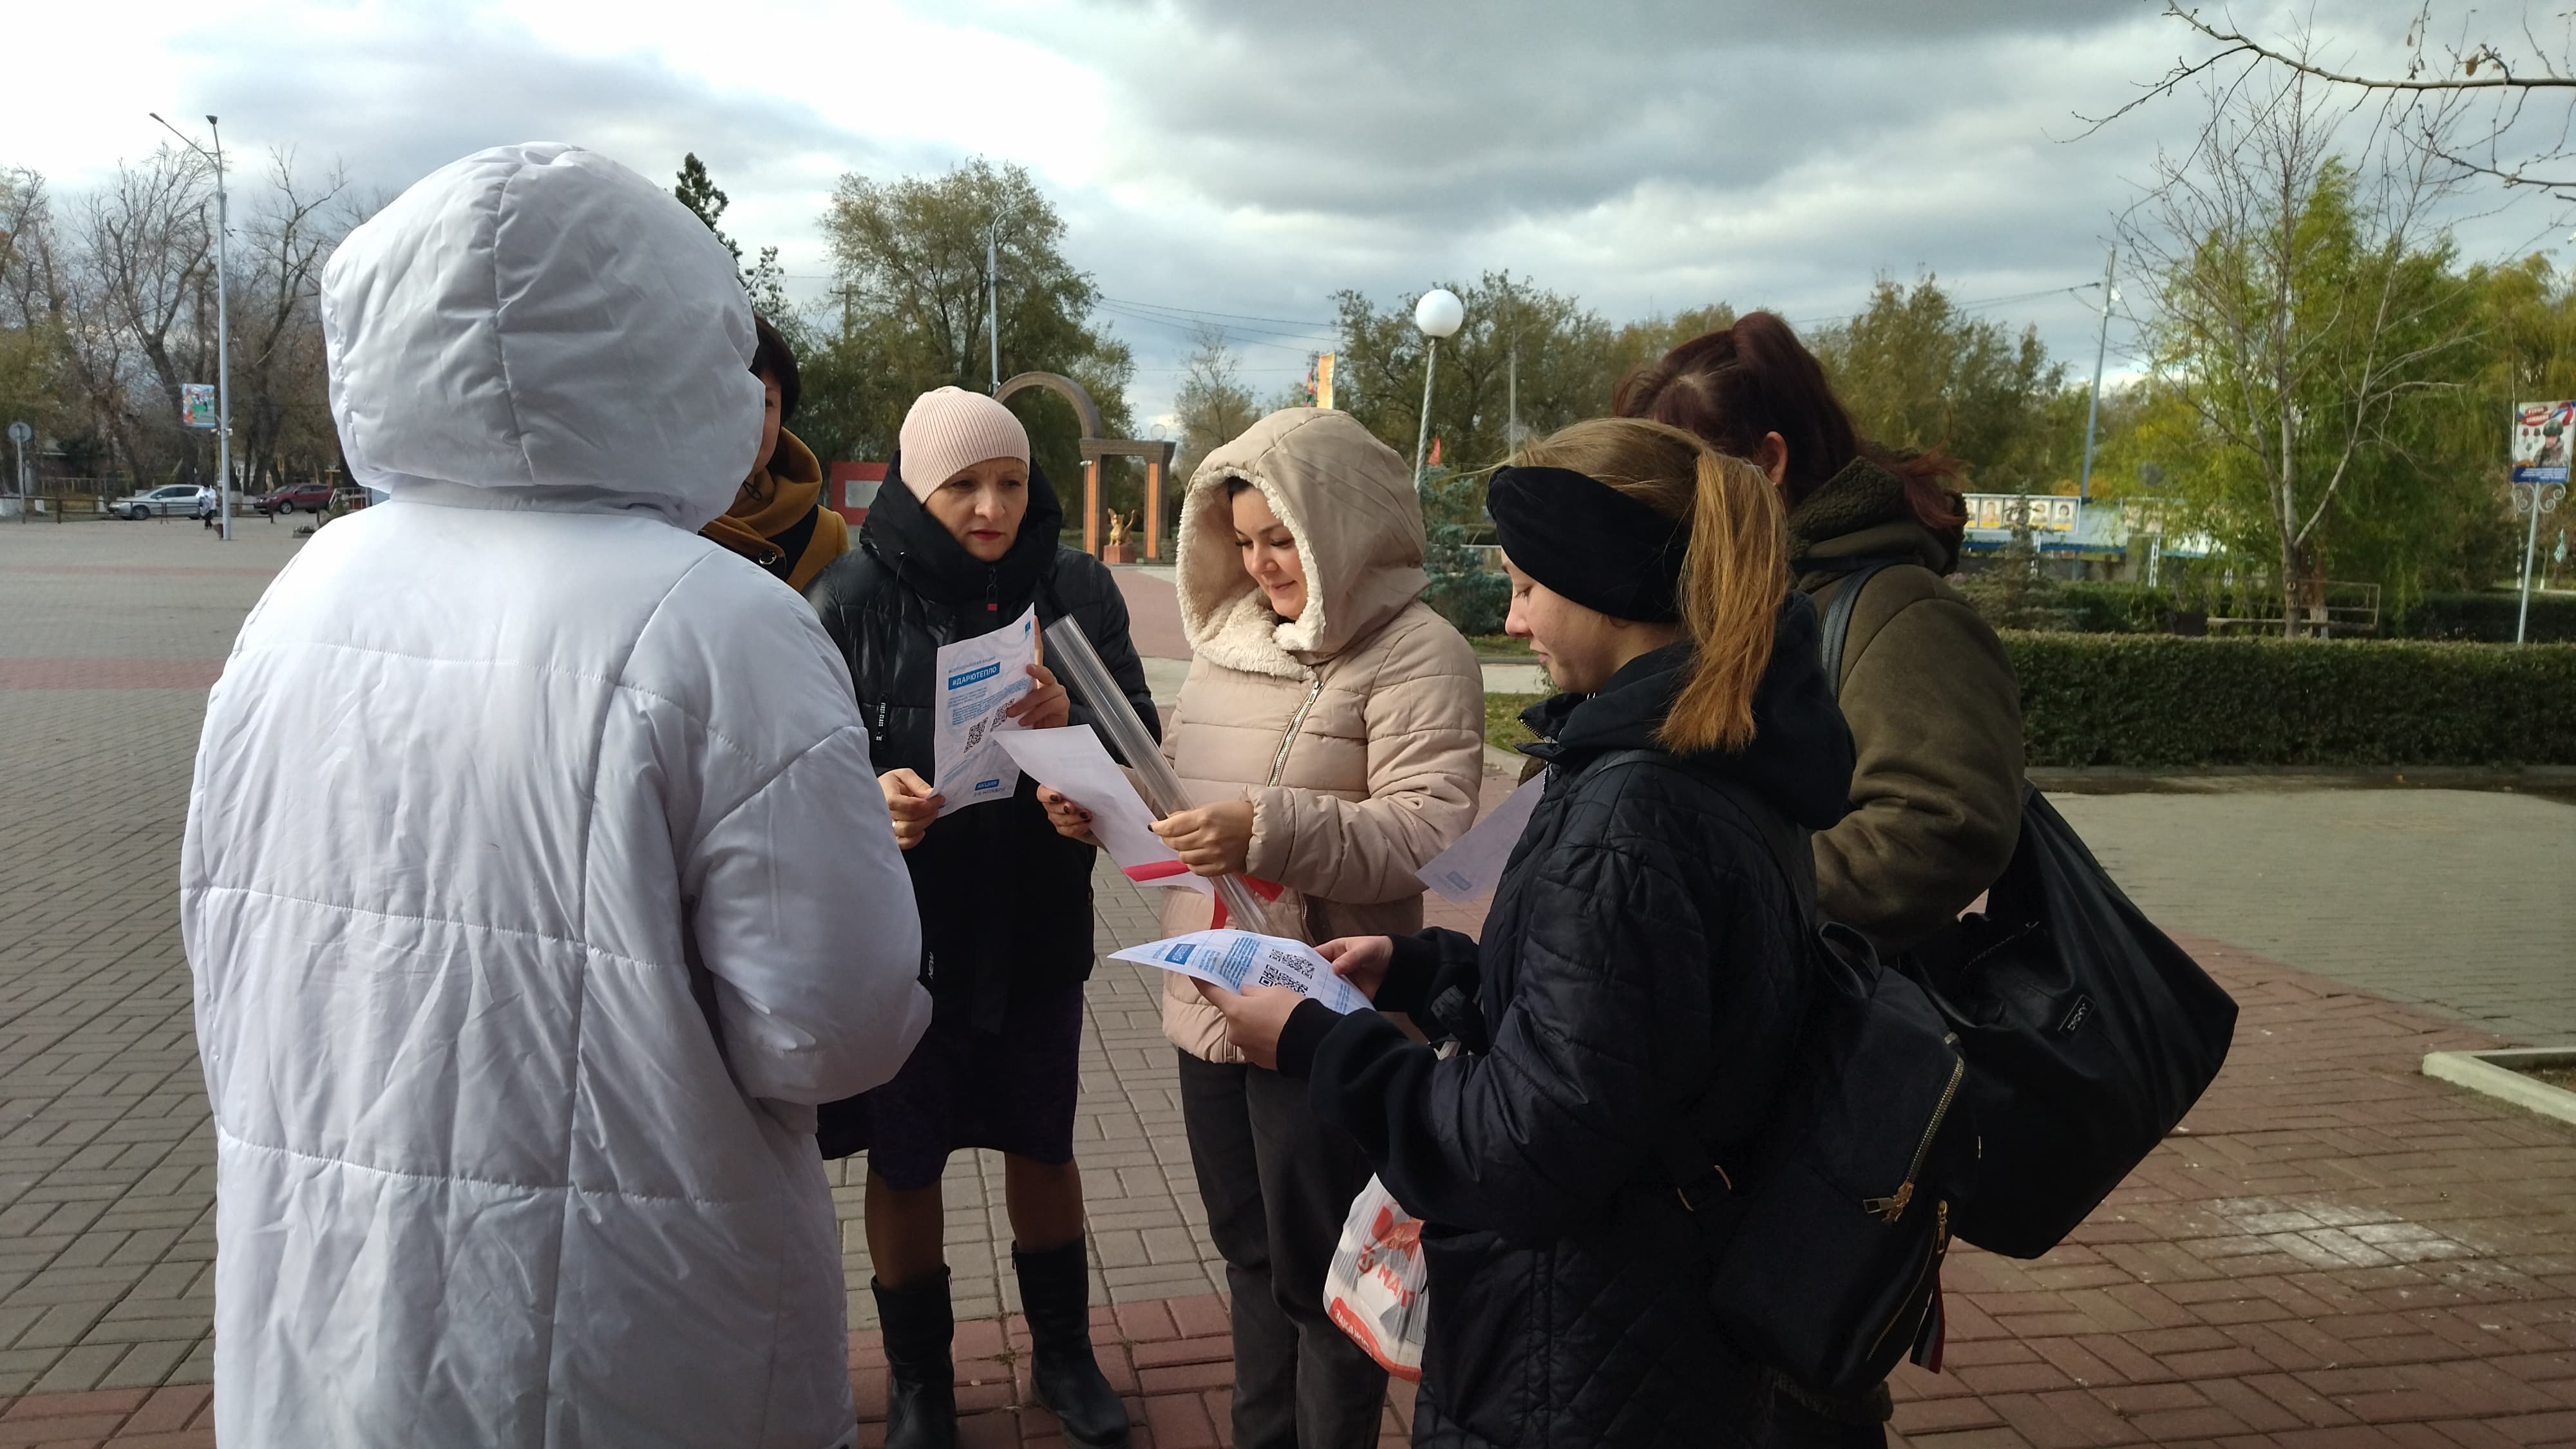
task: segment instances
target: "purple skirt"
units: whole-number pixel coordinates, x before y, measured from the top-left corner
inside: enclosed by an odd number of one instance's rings
[[[897,1076],[877,1089],[822,1109],[820,1147],[831,1159],[866,1150],[871,1170],[897,1191],[936,1185],[953,1150],[985,1147],[1055,1166],[1073,1160],[1073,1124],[1079,1089],[1079,1053],[1084,1014],[1084,982],[1034,987],[1014,984],[1000,1032],[979,1031],[962,1021],[937,1016]]]

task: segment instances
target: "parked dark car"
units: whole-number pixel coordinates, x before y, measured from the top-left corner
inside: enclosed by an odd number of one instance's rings
[[[256,500],[255,507],[262,515],[292,514],[297,512],[318,513],[326,512],[332,499],[333,489],[329,484],[309,483],[282,488]]]

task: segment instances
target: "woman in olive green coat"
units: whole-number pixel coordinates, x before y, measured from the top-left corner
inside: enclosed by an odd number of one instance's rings
[[[1958,466],[1936,454],[1899,457],[1864,444],[1814,358],[1779,317],[1758,311],[1677,348],[1622,381],[1613,410],[1677,425],[1763,467],[1783,491],[1796,584],[1825,612],[1857,567],[1885,559],[1854,604],[1837,686],[1857,749],[1851,815],[1814,839],[1821,911],[1866,933],[1883,952],[1911,948],[1954,920],[2001,876],[2017,843],[2024,757],[2017,684],[1996,635],[1944,578],[1956,567],[1963,522],[1954,485]]]

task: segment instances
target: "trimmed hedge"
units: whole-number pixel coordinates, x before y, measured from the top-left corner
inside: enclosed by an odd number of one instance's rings
[[[2443,593],[2425,595],[2395,625],[2393,632],[2407,638],[2430,640],[2473,640],[2504,643],[2513,641],[2520,601],[2519,592]],[[2531,598],[2528,637],[2532,643],[2576,642],[2576,596],[2535,592]]]
[[[2520,647],[2404,641],[2291,641],[2263,638],[2192,639],[2168,636],[2006,633],[2002,637],[2020,682],[2028,761],[2033,766],[2195,767],[2200,766],[2376,767],[2576,764],[2576,645]]]
[[[2139,583],[2092,581],[2076,581],[2063,584],[2057,592],[2056,603],[2068,616],[2068,628],[2078,632],[2098,634],[2150,634],[2164,631],[2166,616],[2177,606],[2169,591]]]

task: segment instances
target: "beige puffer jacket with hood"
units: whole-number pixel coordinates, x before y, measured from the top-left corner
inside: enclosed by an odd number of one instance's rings
[[[1345,412],[1296,408],[1275,413],[1203,460],[1187,489],[1178,536],[1177,593],[1183,627],[1195,655],[1162,750],[1197,802],[1248,798],[1255,810],[1247,873],[1285,887],[1265,929],[1315,942],[1343,935],[1409,933],[1422,925],[1420,866],[1465,834],[1476,814],[1482,765],[1483,696],[1480,671],[1463,636],[1421,601],[1425,539],[1420,507],[1403,461]],[[1280,621],[1241,564],[1226,488],[1236,478],[1255,485],[1293,536],[1306,574],[1308,604],[1296,622]],[[1212,1062],[1242,1060],[1225,1039],[1223,1019],[1177,974],[1167,979],[1163,1023],[1174,1045]],[[1206,928],[1213,910],[1207,896],[1168,889],[1161,919],[1167,935]]]

